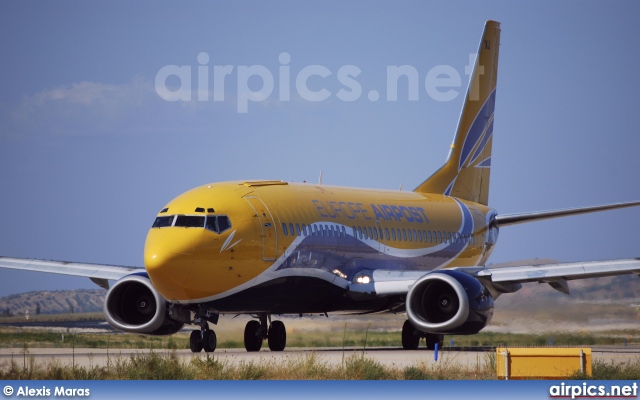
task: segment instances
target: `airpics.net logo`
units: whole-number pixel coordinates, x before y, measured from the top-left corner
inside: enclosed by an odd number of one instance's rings
[[[381,96],[379,89],[365,90],[358,78],[362,73],[362,69],[354,65],[343,65],[334,71],[323,65],[310,65],[294,69],[290,66],[292,58],[288,52],[281,52],[278,57],[279,66],[276,74],[264,65],[210,65],[211,60],[208,53],[202,52],[197,55],[197,67],[186,65],[166,65],[157,72],[155,79],[155,91],[165,101],[200,102],[222,102],[230,99],[225,91],[229,90],[235,96],[237,113],[247,113],[251,102],[262,102],[270,99],[285,102],[290,101],[293,93],[297,93],[298,97],[304,101],[317,102],[325,101],[333,96],[341,101],[352,102],[360,99],[366,93],[367,99],[372,102],[380,101],[382,97],[391,102],[397,101],[400,88],[405,92],[408,101],[418,101],[423,88],[429,98],[441,102],[451,101],[458,97],[463,81],[461,75],[454,67],[447,65],[438,65],[431,68],[422,76],[417,68],[410,65],[392,65],[386,67],[386,82],[385,95]],[[468,76],[472,73],[477,54],[471,53],[464,73]],[[479,100],[479,88],[475,85],[469,89],[470,100]],[[478,66],[476,70],[478,75],[484,74],[484,66]],[[337,82],[339,89],[332,91],[327,87],[335,87]]]
[[[549,398],[554,399],[601,398],[635,399],[638,395],[638,386],[636,382],[629,385],[594,385],[584,382],[581,384],[566,384],[563,382],[559,385],[554,385],[549,388]]]

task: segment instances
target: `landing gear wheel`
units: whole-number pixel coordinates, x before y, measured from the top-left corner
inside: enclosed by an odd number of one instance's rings
[[[262,346],[263,339],[259,336],[257,334],[261,326],[260,322],[255,320],[251,320],[246,324],[244,332],[244,339],[245,349],[249,352],[256,352],[260,350]]]
[[[202,351],[203,347],[203,342],[201,338],[201,331],[199,330],[194,330],[191,332],[190,339],[190,348],[193,353],[198,353]]]
[[[268,332],[268,343],[270,351],[284,351],[286,344],[286,330],[285,326],[283,322],[277,320],[272,322]]]
[[[436,349],[435,348],[435,344],[438,343],[438,349],[442,349],[444,339],[444,335],[428,333],[426,333],[425,336],[427,349],[432,350]]]
[[[202,345],[206,353],[214,352],[216,348],[217,344],[217,338],[215,332],[212,330],[205,330],[203,334]]]
[[[409,320],[406,320],[403,325],[402,332],[402,343],[403,349],[408,350],[418,350],[419,344],[421,337],[421,332],[414,327]]]

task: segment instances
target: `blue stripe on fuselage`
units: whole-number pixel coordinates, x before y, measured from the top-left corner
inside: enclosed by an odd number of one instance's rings
[[[353,236],[352,229],[346,227],[346,237],[328,236],[315,236],[311,235],[304,237],[295,245],[287,251],[288,255],[277,270],[296,268],[311,268],[324,270],[350,280],[361,270],[365,269],[370,270],[380,269],[389,270],[412,270],[429,271],[447,264],[468,246],[468,241],[459,239],[470,237],[473,233],[474,225],[471,213],[467,206],[462,202],[454,198],[460,208],[462,216],[462,223],[456,234],[458,239],[450,242],[440,249],[436,250],[442,243],[430,247],[409,249],[392,248],[372,239],[359,239]],[[317,225],[330,225],[337,226],[334,223],[318,222]],[[389,248],[394,253],[402,255],[389,255]],[[419,253],[411,257],[411,253]]]

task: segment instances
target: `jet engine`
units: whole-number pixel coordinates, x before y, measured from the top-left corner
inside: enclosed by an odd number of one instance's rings
[[[443,270],[429,273],[418,279],[408,292],[406,300],[406,311],[409,319],[414,327],[424,332],[448,334],[476,334],[489,323],[493,314],[493,299],[487,289],[475,278],[463,272],[454,270]]]
[[[154,335],[168,335],[178,332],[185,324],[171,318],[168,311],[167,302],[153,287],[146,274],[127,275],[119,280],[110,288],[105,297],[104,312],[107,322],[116,329],[126,332]]]

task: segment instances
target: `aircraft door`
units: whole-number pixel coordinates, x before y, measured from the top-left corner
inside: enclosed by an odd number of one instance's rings
[[[246,199],[255,212],[256,217],[260,226],[260,233],[262,241],[263,257],[263,261],[275,261],[277,257],[277,232],[273,216],[263,201],[257,197],[253,196],[247,196]]]

